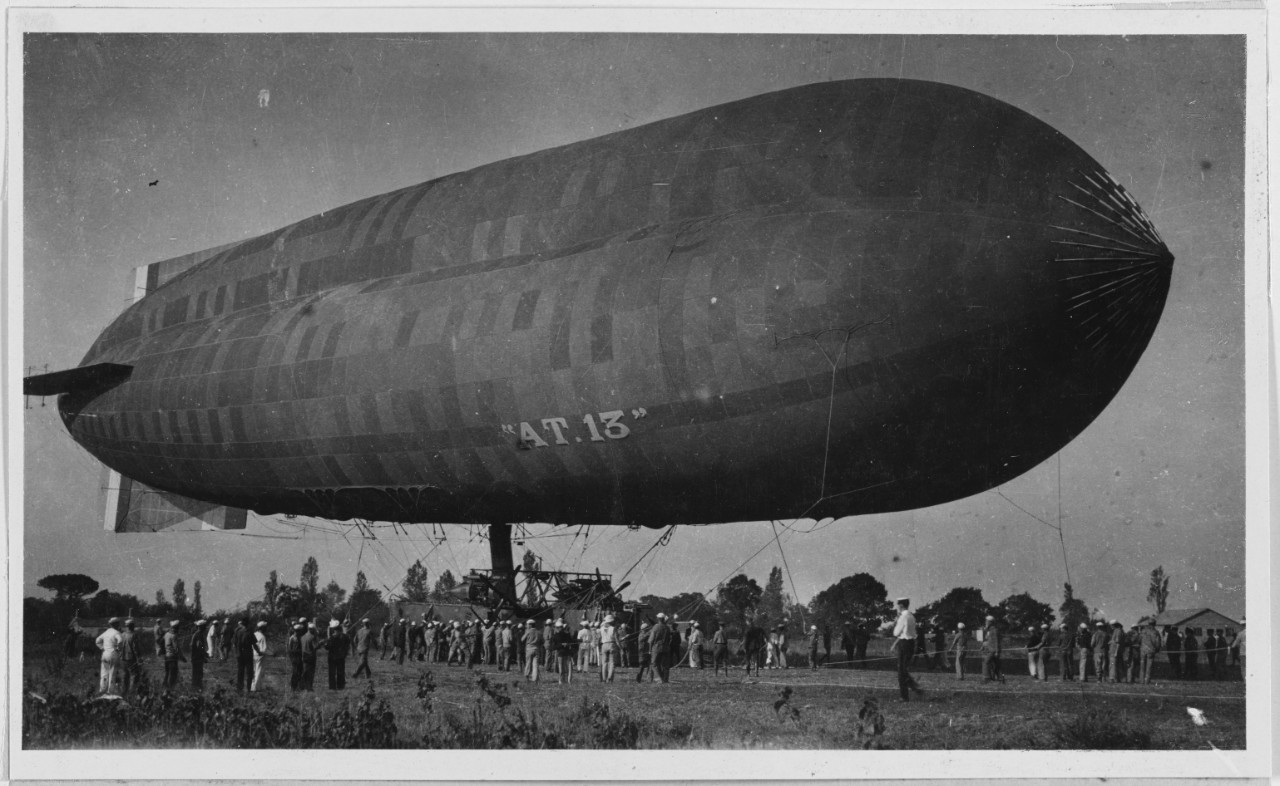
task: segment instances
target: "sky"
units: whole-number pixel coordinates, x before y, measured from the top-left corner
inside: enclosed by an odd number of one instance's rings
[[[832,79],[886,76],[933,80],[978,90],[1029,112],[1064,133],[1097,159],[1145,208],[1176,257],[1165,313],[1145,354],[1112,404],[1056,457],[998,489],[929,509],[820,522],[759,522],[676,528],[667,544],[652,549],[659,531],[531,525],[517,552],[531,547],[549,569],[600,570],[633,581],[623,597],[705,592],[741,571],[763,584],[772,565],[786,568],[787,590],[803,602],[841,577],[869,571],[897,595],[925,604],[957,586],[978,587],[990,603],[1024,590],[1057,608],[1066,579],[1089,606],[1130,622],[1147,611],[1147,577],[1158,564],[1170,575],[1170,608],[1210,607],[1234,617],[1244,612],[1244,42],[1228,37],[620,35],[386,35],[67,35],[28,37],[25,50],[22,364],[40,371],[76,367],[96,336],[127,305],[134,266],[248,238],[348,202],[480,165],[769,91]],[[393,588],[416,558],[431,576],[488,566],[487,544],[467,527],[417,527],[367,540],[332,523],[253,517],[244,533],[113,534],[102,531],[101,465],[70,440],[50,400],[24,411],[23,590],[47,597],[34,583],[49,573],[87,573],[107,588],[149,599],[179,579],[201,582],[205,609],[235,607],[260,596],[269,570],[294,583],[307,556],[316,556],[322,577],[349,588],[359,568],[376,587]]]

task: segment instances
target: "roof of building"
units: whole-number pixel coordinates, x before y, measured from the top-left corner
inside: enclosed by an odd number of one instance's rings
[[[1238,620],[1206,607],[1187,609],[1168,609],[1156,616],[1155,621],[1156,625],[1161,626],[1169,625],[1174,626],[1179,626],[1195,617],[1208,613],[1215,615],[1229,621],[1234,624],[1238,624]]]

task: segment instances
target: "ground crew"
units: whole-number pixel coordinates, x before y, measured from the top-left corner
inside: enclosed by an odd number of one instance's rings
[[[970,640],[970,636],[963,622],[958,622],[956,630],[953,636],[949,651],[955,659],[955,672],[958,680],[964,680],[965,672],[965,660]]]
[[[510,671],[511,665],[515,659],[515,641],[510,620],[503,620],[500,625],[500,629],[497,636],[500,657],[499,670]]]
[[[628,625],[624,620],[618,627],[618,637],[621,666],[625,668],[630,668],[630,652],[632,644],[632,636]]]
[[[108,622],[108,628],[96,638],[95,644],[101,652],[99,692],[105,694],[115,692],[116,667],[120,660],[120,652],[122,635],[118,629],[120,622],[119,617],[112,617]]]
[[[353,675],[353,679],[359,677],[362,672],[365,674],[366,678],[371,680],[371,671],[369,667],[368,659],[372,636],[368,618],[363,618],[356,632],[354,640],[355,651],[358,661],[357,669]]]
[[[208,628],[206,642],[206,652],[210,661],[218,657],[220,636],[220,621],[215,618],[208,624]]]
[[[485,665],[494,665],[496,661],[495,640],[496,633],[495,628],[487,619],[483,624],[482,629],[482,651],[481,662]]]
[[[1002,653],[1001,638],[1000,632],[993,616],[986,615],[981,650],[983,657],[983,668],[984,682],[999,681],[1003,683],[1005,679],[1001,672],[999,662]]]
[[[932,631],[932,637],[934,648],[934,655],[931,665],[931,669],[946,669],[948,666],[947,653],[948,649],[947,644],[947,635],[942,625],[935,623],[931,623]]]
[[[250,639],[253,665],[253,672],[250,690],[255,692],[259,690],[262,683],[265,657],[269,654],[268,642],[265,633],[267,621],[260,621],[256,624],[255,631]],[[241,625],[245,625],[242,620]]]
[[[1034,679],[1038,679],[1039,675],[1037,666],[1040,651],[1042,645],[1043,637],[1038,629],[1033,625],[1028,627],[1027,656],[1029,672],[1030,676]]]
[[[1153,667],[1155,659],[1161,648],[1160,633],[1156,630],[1154,620],[1149,620],[1141,628],[1139,635],[1139,650],[1141,662],[1140,671],[1140,678],[1143,684],[1150,684]]]
[[[253,650],[253,635],[247,629],[245,620],[241,618],[237,622],[233,635],[233,647],[237,660],[237,670],[236,687],[239,692],[251,688],[253,679],[252,672],[254,663]]]
[[[208,638],[203,626],[207,624],[206,620],[196,620],[195,625],[195,630],[190,641],[192,685],[193,690],[203,690],[203,673],[204,665],[209,656],[208,645]]]
[[[810,669],[817,670],[818,666],[818,653],[821,642],[821,638],[816,625],[811,625],[810,631],[808,637],[808,645]]]
[[[559,619],[555,624],[552,639],[552,646],[556,654],[556,668],[558,675],[559,684],[571,683],[574,669],[573,658],[573,652],[575,637],[568,630],[563,620]]]
[[[669,682],[670,674],[670,662],[669,657],[672,646],[672,637],[670,628],[666,624],[666,614],[658,613],[656,622],[649,634],[650,650],[654,668],[661,683],[665,684]]]
[[[125,629],[121,635],[121,640],[119,648],[121,664],[123,671],[123,693],[126,695],[141,682],[141,648],[133,619],[128,619],[125,623]]]
[[[179,620],[171,620],[169,631],[164,635],[163,646],[165,665],[165,674],[164,687],[168,690],[176,689],[180,679],[178,663],[186,660],[182,653],[178,634]]]
[[[220,632],[220,659],[225,662],[233,651],[234,639],[234,632],[231,626],[231,622],[230,618],[224,618]]]
[[[399,665],[403,665],[406,653],[407,639],[408,632],[406,622],[402,616],[392,632],[393,644],[392,658]]]
[[[898,614],[893,631],[894,641],[890,651],[896,651],[898,679],[901,698],[904,702],[909,700],[908,689],[912,690],[919,695],[923,695],[923,691],[907,670],[914,653],[915,642],[917,635],[915,616],[909,611],[910,600],[906,598],[899,598],[895,601],[898,608]]]
[[[577,670],[582,673],[590,666],[591,631],[589,622],[585,619],[580,623],[580,627],[576,637],[579,644],[577,654]]]
[[[530,620],[524,633],[523,640],[525,647],[525,656],[526,662],[525,675],[529,681],[538,682],[539,665],[543,649],[542,632],[539,628],[539,623],[535,620]]]
[[[600,677],[603,682],[614,682],[615,659],[617,644],[616,630],[613,624],[615,618],[611,615],[606,615],[600,630],[601,640],[601,660]]]
[[[392,641],[392,621],[389,617],[380,630],[379,639],[380,647],[380,660],[384,660],[390,656]]]
[[[700,622],[694,621],[691,626],[689,634],[689,662],[691,667],[701,670],[703,667],[704,634],[700,629]]]
[[[302,675],[303,671],[302,648],[301,642],[304,626],[300,623],[293,625],[293,631],[287,641],[286,650],[291,669],[290,676],[290,690],[296,692],[302,689],[303,680]]]
[[[1124,630],[1122,625],[1116,620],[1111,620],[1112,629],[1108,639],[1109,681],[1113,683],[1119,682],[1123,676],[1123,660],[1125,653]]]
[[[1200,646],[1197,638],[1192,628],[1188,627],[1184,629],[1182,640],[1183,660],[1184,678],[1192,680],[1198,678],[1198,661]]]
[[[648,622],[642,622],[638,634],[638,654],[639,666],[636,681],[641,682],[646,670],[649,672],[650,682],[654,682],[654,670],[652,666],[650,636],[650,626]]]
[[[303,635],[301,642],[303,666],[302,683],[302,690],[309,692],[314,691],[314,680],[317,664],[318,654],[321,644],[315,621],[310,621]]]
[[[345,664],[350,646],[350,639],[342,627],[341,622],[336,619],[332,619],[329,624],[329,635],[322,645],[327,651],[328,685],[329,690],[345,690]]]
[[[1037,656],[1037,678],[1041,681],[1047,681],[1047,667],[1057,646],[1057,636],[1055,632],[1046,622],[1040,626],[1041,632],[1041,641]]]
[[[1090,644],[1092,652],[1095,673],[1098,683],[1103,682],[1106,678],[1108,662],[1108,648],[1110,639],[1105,624],[1101,621],[1097,621],[1095,627]]]
[[[712,655],[714,672],[717,676],[722,666],[727,676],[729,672],[729,653],[728,642],[723,624],[717,624],[717,629],[712,638]]]
[[[1060,625],[1058,636],[1060,671],[1060,681],[1074,681],[1075,667],[1074,661],[1075,655],[1075,632],[1069,629],[1068,623],[1064,621]]]
[[[153,644],[156,656],[161,658],[165,655],[164,644],[164,637],[166,632],[161,619],[156,619],[153,631]],[[69,651],[68,656],[72,655]]]
[[[742,652],[745,657],[744,666],[748,677],[752,668],[755,665],[758,675],[761,667],[761,654],[767,647],[765,632],[753,618],[745,632],[742,647]]]

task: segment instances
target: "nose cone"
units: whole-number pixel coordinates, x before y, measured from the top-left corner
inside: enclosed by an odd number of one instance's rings
[[[1056,250],[1053,262],[1058,279],[1062,314],[1077,362],[1095,367],[1094,377],[1118,377],[1116,387],[1124,381],[1150,339],[1159,320],[1169,288],[1173,258],[1160,235],[1136,201],[1107,172],[1100,170],[1082,172],[1068,181],[1069,192],[1056,195],[1062,204],[1063,225],[1052,225],[1051,242]]]

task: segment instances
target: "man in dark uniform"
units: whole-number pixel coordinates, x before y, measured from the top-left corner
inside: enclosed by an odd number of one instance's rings
[[[392,633],[393,639],[393,652],[392,659],[396,661],[398,665],[403,665],[406,653],[407,639],[408,632],[405,620],[402,617],[398,622]]]
[[[748,677],[754,664],[757,668],[757,675],[760,671],[759,656],[766,646],[766,634],[753,618],[744,635],[742,650],[745,657],[745,668]]]
[[[248,631],[245,619],[239,618],[232,634],[232,648],[236,656],[237,668],[236,687],[237,691],[243,691],[251,686],[253,669],[253,634]]]
[[[372,636],[369,624],[369,620],[366,618],[361,620],[360,626],[357,630],[354,639],[354,646],[358,661],[357,669],[353,675],[353,679],[359,676],[363,672],[367,678],[371,680],[371,672],[369,667],[368,658]]]
[[[1193,629],[1189,627],[1184,628],[1182,639],[1184,677],[1192,681],[1198,678],[1198,661],[1200,645]]]
[[[389,617],[380,630],[380,660],[384,660],[388,658],[392,651],[392,638],[393,626],[392,621]]]
[[[303,681],[302,675],[303,671],[302,648],[301,641],[304,628],[302,624],[298,623],[293,626],[293,630],[286,643],[286,651],[290,664],[290,690],[296,692],[302,689]]]
[[[180,680],[178,663],[186,660],[182,653],[178,634],[179,620],[172,620],[170,624],[170,629],[164,636],[163,645],[165,668],[165,676],[164,687],[168,690],[175,690]]]
[[[206,620],[196,620],[195,629],[190,641],[191,656],[192,686],[193,690],[203,690],[203,675],[204,665],[208,658]]]
[[[329,625],[329,635],[323,645],[327,653],[328,677],[328,689],[333,690],[345,690],[345,663],[350,645],[350,640],[343,629],[339,620],[333,618]]]
[[[1075,655],[1075,633],[1069,628],[1069,624],[1064,621],[1060,626],[1058,643],[1059,649],[1058,653],[1060,665],[1060,681],[1074,681],[1075,667],[1074,663]]]
[[[1181,660],[1182,650],[1182,639],[1175,627],[1166,626],[1165,631],[1164,648],[1171,667],[1173,678],[1177,679],[1183,676]]]
[[[141,648],[135,628],[135,623],[133,619],[127,619],[125,623],[125,629],[121,637],[120,648],[123,671],[123,694],[128,695],[131,689],[139,684],[141,676]]]
[[[636,681],[640,683],[647,670],[652,683],[654,680],[655,671],[652,665],[650,642],[650,626],[648,622],[642,622],[638,634],[638,650],[639,666]]]
[[[661,683],[668,683],[670,676],[670,657],[672,645],[672,637],[670,628],[666,624],[666,617],[665,613],[658,613],[657,622],[650,633],[650,647],[655,669]]]
[[[866,621],[859,620],[854,629],[854,633],[856,648],[856,652],[855,656],[858,664],[858,668],[866,668],[867,653],[867,649],[870,638],[870,632]]]
[[[302,665],[302,690],[309,692],[314,692],[314,680],[317,663],[318,654],[321,644],[315,622],[311,620],[301,639]]]

